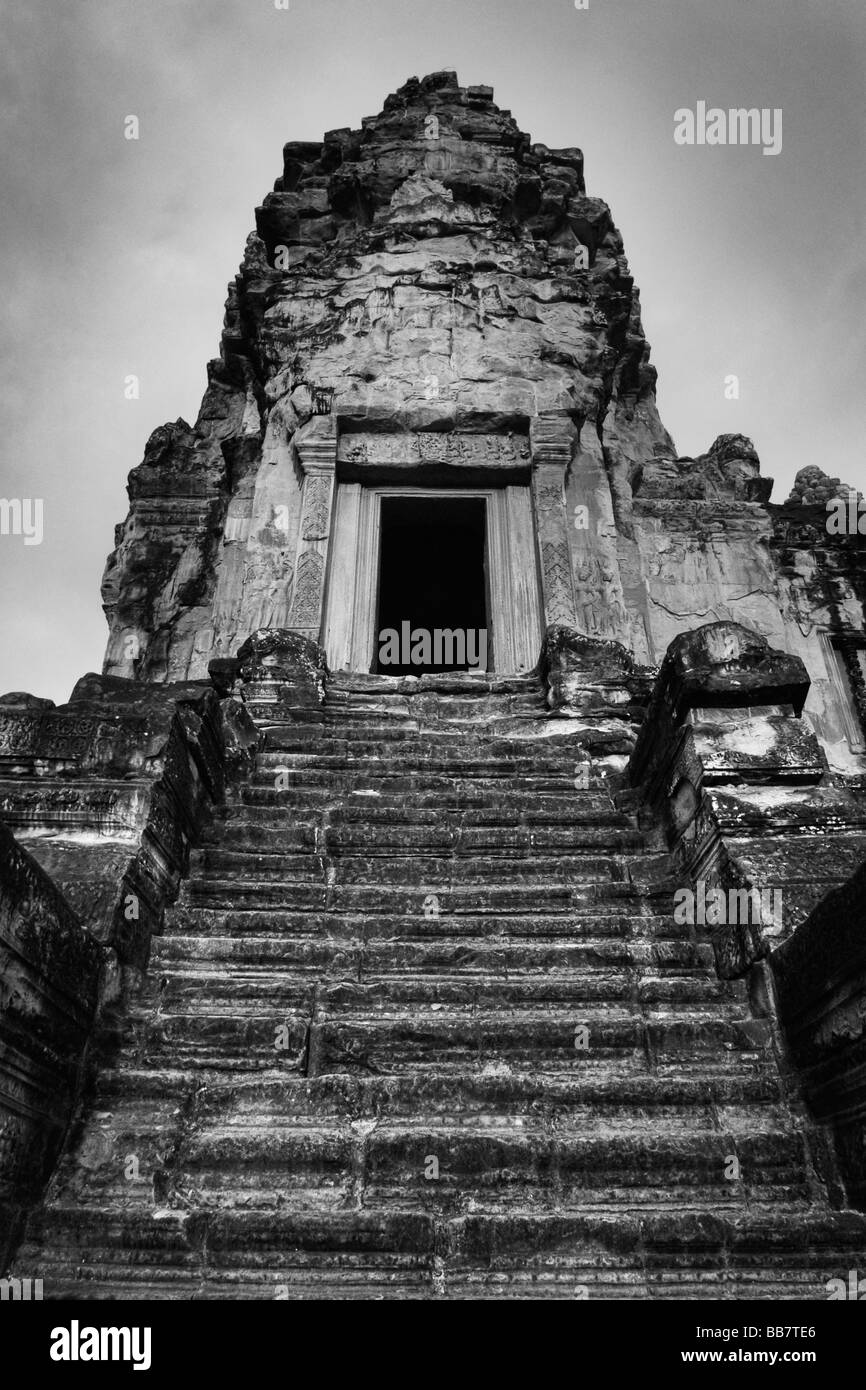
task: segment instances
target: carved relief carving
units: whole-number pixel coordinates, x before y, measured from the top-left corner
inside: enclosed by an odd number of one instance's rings
[[[98,722],[93,719],[72,719],[62,716],[44,716],[40,731],[40,753],[45,756],[80,756],[84,754],[98,732]]]
[[[563,489],[561,484],[547,484],[536,488],[536,506],[539,511],[547,511],[564,505]]]
[[[322,584],[324,565],[324,558],[317,550],[307,550],[301,554],[297,562],[294,598],[292,612],[292,627],[318,627],[320,619]]]
[[[572,623],[574,619],[574,612],[569,554],[567,544],[564,540],[558,541],[542,541],[541,549],[546,615],[548,624],[557,622]]]
[[[579,630],[592,636],[607,635],[607,626],[612,622],[618,625],[618,630],[627,623],[628,619],[613,567],[605,557],[591,553],[584,553],[578,560],[575,568],[576,604]]]
[[[321,619],[324,577],[331,521],[331,511],[339,430],[335,418],[329,415],[316,415],[298,430],[294,440],[304,476],[302,512],[299,539],[299,551],[296,562],[294,591],[289,620],[290,628],[318,629]]]
[[[308,476],[305,484],[304,501],[304,510],[301,533],[302,540],[307,541],[324,539],[328,535],[330,515],[330,507],[332,483],[330,477],[324,475]]]
[[[26,752],[35,750],[41,715],[19,715],[1,714],[0,719],[0,752]]]
[[[575,430],[571,422],[560,417],[542,417],[535,417],[530,424],[530,438],[533,468],[533,499],[539,535],[545,617],[546,623],[575,624],[575,600],[565,501],[565,475],[570,461]]]
[[[78,718],[62,714],[14,715],[0,715],[0,753],[37,753],[42,757],[81,757],[92,747],[100,729],[99,720]]]
[[[530,459],[529,441],[523,436],[511,435],[416,432],[397,435],[345,435],[340,439],[339,460],[349,463],[410,466],[425,463],[435,463],[453,466],[526,467]]]

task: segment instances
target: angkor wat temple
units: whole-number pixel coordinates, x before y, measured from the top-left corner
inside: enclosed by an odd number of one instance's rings
[[[699,458],[679,457],[659,417],[637,292],[608,206],[585,191],[581,151],[534,145],[486,87],[461,88],[451,72],[411,80],[360,126],[285,146],[282,173],[256,213],[197,420],[157,428],[129,480],[130,513],[117,531],[102,590],[110,633],[103,673],[84,675],[65,706],[16,692],[0,700],[0,915],[3,967],[0,1073],[3,1274],[43,1281],[45,1298],[816,1299],[866,1261],[866,572],[862,537],[828,532],[826,503],[848,489],[811,467],[778,505],[748,438],[722,434]]]

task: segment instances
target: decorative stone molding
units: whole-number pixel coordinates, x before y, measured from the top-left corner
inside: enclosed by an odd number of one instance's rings
[[[338,439],[338,427],[334,416],[315,416],[296,432],[294,443],[304,474],[301,517],[289,627],[314,641],[318,641],[322,624],[324,589],[332,524]]]
[[[296,565],[295,584],[291,620],[294,627],[301,631],[312,640],[319,631],[322,610],[325,557],[318,549],[309,548],[299,554]]]
[[[408,472],[423,473],[445,470],[450,476],[488,474],[493,470],[498,474],[525,474],[530,465],[530,447],[526,434],[423,431],[408,431],[397,433],[342,434],[340,438],[338,456],[346,477],[361,477],[374,471],[377,478],[386,473],[401,476]]]
[[[296,431],[293,441],[305,475],[333,472],[336,464],[338,441],[338,430],[337,421],[334,416],[315,416]]]
[[[535,417],[530,424],[530,444],[532,460],[532,491],[541,568],[545,625],[561,624],[576,627],[576,610],[565,498],[565,475],[570,462],[576,431],[572,423],[564,417]]]
[[[317,541],[326,539],[329,530],[331,482],[328,476],[323,474],[314,474],[308,477],[305,488],[304,503],[301,525],[301,540],[306,541]]]

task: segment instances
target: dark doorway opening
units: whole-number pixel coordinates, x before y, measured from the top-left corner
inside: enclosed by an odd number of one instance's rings
[[[423,673],[492,668],[492,644],[488,621],[486,558],[486,505],[483,498],[384,497],[381,504],[380,574],[374,670],[387,675],[418,675]]]

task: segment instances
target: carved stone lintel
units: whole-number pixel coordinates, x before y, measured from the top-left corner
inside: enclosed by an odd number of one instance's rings
[[[530,449],[525,435],[517,434],[406,431],[393,434],[344,434],[339,442],[339,460],[353,470],[377,468],[405,471],[428,467],[506,472],[526,469],[530,461]]]

